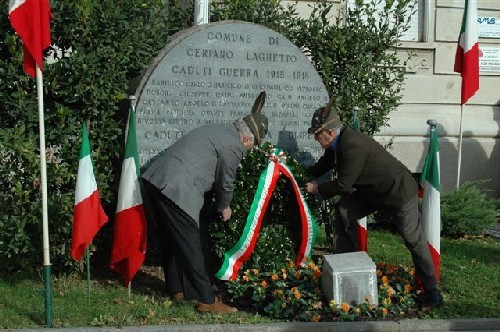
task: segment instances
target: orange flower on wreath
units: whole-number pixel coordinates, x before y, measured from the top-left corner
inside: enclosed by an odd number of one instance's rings
[[[343,304],[342,302],[341,310],[347,313],[349,311],[350,307],[350,305],[349,304],[344,302]]]
[[[267,285],[267,283],[264,279],[261,283],[261,285],[264,289]]]
[[[279,278],[277,274],[273,274],[272,276],[272,280],[275,281],[277,281]]]
[[[246,275],[245,275],[241,278],[245,281],[248,282],[249,281],[249,277]]]

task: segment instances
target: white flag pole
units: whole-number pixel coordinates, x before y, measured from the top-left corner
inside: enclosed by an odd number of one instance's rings
[[[194,11],[195,9],[194,18],[194,24],[196,25],[207,24],[209,21],[209,0],[195,0],[195,6]]]
[[[42,72],[38,64],[36,64],[37,93],[39,117],[40,166],[41,172],[42,207],[43,252],[43,271],[45,291],[45,305],[46,323],[48,327],[52,327],[52,304],[51,281],[51,270],[50,255],[49,238],[48,225],[47,190],[46,154],[45,139],[43,95],[43,77]]]
[[[462,141],[462,127],[463,121],[464,105],[461,105],[461,112],[459,130],[459,134],[458,151],[458,155],[457,174],[456,189],[460,188],[459,187],[460,182],[461,164]]]

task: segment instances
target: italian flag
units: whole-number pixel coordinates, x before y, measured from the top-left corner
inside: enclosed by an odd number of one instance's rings
[[[422,224],[432,256],[436,272],[436,279],[439,280],[440,260],[440,238],[441,222],[440,199],[440,171],[439,150],[436,126],[431,124],[430,135],[430,143],[429,148],[422,171],[421,180],[424,192],[422,206],[422,212],[421,216]]]
[[[51,16],[49,0],[10,0],[9,7],[9,18],[14,29],[23,42],[24,66],[26,73],[35,78],[36,66],[38,64],[39,68],[43,70],[43,51],[51,45],[50,30],[50,22]]]
[[[478,42],[477,19],[477,5],[476,0],[465,0],[465,5],[461,28],[458,44],[455,57],[454,71],[460,73],[462,77],[461,94],[461,105],[463,105],[467,102],[469,98],[473,96],[479,88],[479,49]]]
[[[140,170],[136,138],[135,117],[135,111],[131,108],[129,116],[129,125],[126,143],[124,159],[122,165],[122,172],[119,186],[118,201],[115,221],[113,242],[111,256],[110,267],[123,276],[125,286],[128,286],[133,277],[140,268],[145,258],[146,248],[147,226],[144,210],[139,181]]]
[[[86,125],[83,123],[82,136],[82,140],[76,185],[72,237],[71,256],[76,260],[81,260],[87,248],[98,231],[108,220],[108,218],[103,209],[100,202],[100,197],[96,181],[94,176],[90,145]]]

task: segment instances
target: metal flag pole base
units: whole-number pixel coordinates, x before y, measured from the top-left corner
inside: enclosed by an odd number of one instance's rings
[[[44,265],[43,268],[44,291],[45,305],[45,309],[46,323],[47,327],[51,328],[53,325],[53,312],[52,303],[51,280],[51,266],[49,265]]]

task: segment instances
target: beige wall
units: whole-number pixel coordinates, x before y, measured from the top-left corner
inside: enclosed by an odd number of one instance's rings
[[[407,51],[411,50],[416,54],[407,65],[406,83],[401,106],[391,114],[388,126],[375,136],[377,140],[385,144],[392,142],[391,152],[414,172],[420,172],[427,152],[428,144],[428,130],[427,119],[437,119],[440,140],[441,182],[443,191],[447,192],[455,188],[457,183],[458,157],[461,112],[460,101],[461,76],[453,71],[454,59],[463,12],[464,0],[423,0],[423,7],[427,9],[422,24],[427,24],[428,30],[424,42],[404,42],[400,55],[403,59],[407,59]],[[480,72],[480,90],[470,99],[463,112],[462,130],[461,171],[459,183],[471,180],[491,179],[485,187],[494,191],[495,196],[500,196],[500,73]],[[500,22],[500,0],[478,0],[478,16],[495,16]],[[495,47],[500,48],[500,38],[480,39],[480,46]],[[299,1],[299,7],[305,16],[309,13],[307,6],[315,1]],[[345,0],[333,0],[334,5],[338,7],[345,6]]]
[[[453,71],[454,60],[465,0],[418,0],[424,12],[422,16],[423,42],[403,42],[400,52],[401,59],[407,59],[408,50],[415,54],[406,65],[406,83],[401,106],[390,115],[388,126],[383,128],[375,137],[383,144],[392,143],[390,151],[414,172],[420,172],[427,152],[428,144],[428,130],[427,119],[437,119],[440,140],[441,183],[443,192],[448,192],[456,187],[458,179],[460,184],[470,180],[490,180],[486,186],[496,197],[500,195],[500,72],[480,72],[480,88],[461,111],[460,102],[461,76]],[[478,0],[478,16],[494,17],[500,22],[500,0]],[[315,0],[298,0],[297,9],[301,15],[308,16],[314,6]],[[500,38],[480,38],[479,43],[480,47],[500,48]],[[346,0],[329,0],[334,6],[334,14],[346,7]],[[462,133],[460,176],[457,178],[460,133]],[[294,4],[296,0],[282,0],[283,4],[290,3]]]

